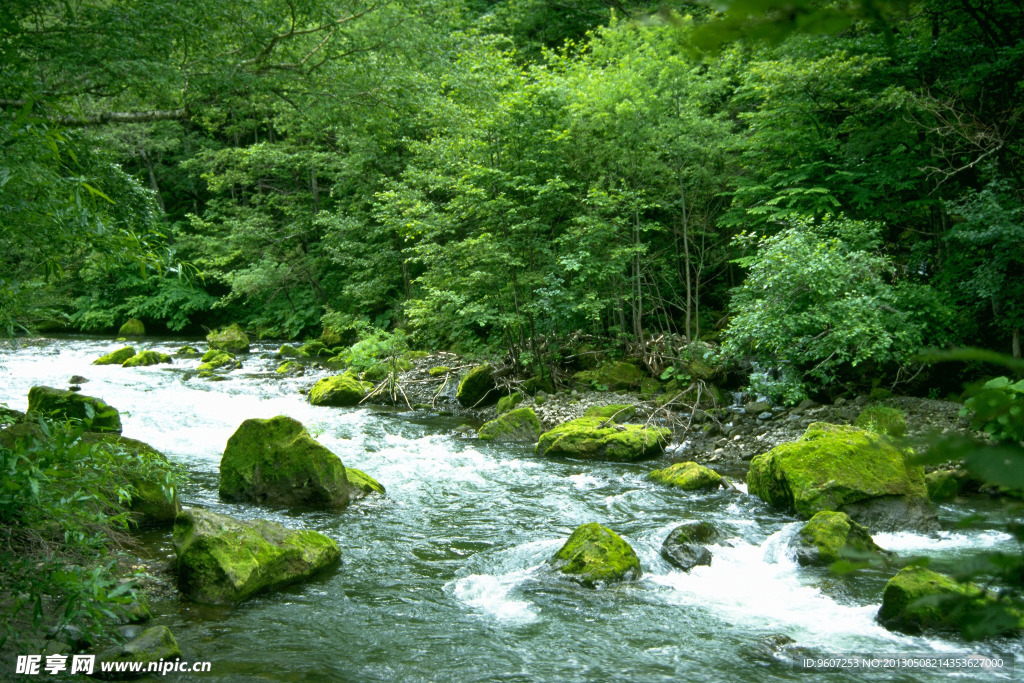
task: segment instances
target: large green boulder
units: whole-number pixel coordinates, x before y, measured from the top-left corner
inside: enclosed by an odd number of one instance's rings
[[[133,347],[124,347],[107,354],[93,361],[93,365],[120,365],[137,354]]]
[[[355,373],[350,371],[343,374],[329,377],[319,380],[310,391],[308,397],[309,403],[319,406],[348,407],[358,405],[367,395],[372,388],[372,383],[361,381]]]
[[[555,457],[618,461],[634,461],[663,454],[670,432],[667,428],[646,427],[641,425],[618,425],[597,417],[583,417],[564,423],[541,435],[536,448],[537,454]]]
[[[662,557],[671,564],[687,572],[697,565],[711,565],[712,555],[705,545],[716,541],[721,537],[719,531],[711,524],[704,521],[687,523],[677,527],[670,532],[663,543],[661,550]]]
[[[846,513],[833,511],[823,511],[814,515],[800,530],[797,540],[797,560],[802,565],[828,565],[838,561],[845,556],[863,556],[867,554],[881,556],[889,554],[875,544],[867,528],[855,522]]]
[[[219,495],[226,500],[248,501],[263,504],[339,509],[348,505],[354,493],[342,461],[335,454],[312,438],[300,422],[285,415],[267,419],[251,419],[244,421],[228,440],[220,465]]]
[[[647,375],[635,365],[627,362],[616,362],[614,363],[606,363],[594,370],[587,370],[576,373],[572,378],[576,381],[582,383],[588,383],[605,387],[612,391],[635,388],[639,387],[642,381]]]
[[[293,377],[299,377],[305,375],[305,367],[300,363],[296,361],[286,361],[277,368],[275,372],[279,375]]]
[[[488,363],[473,368],[463,377],[458,386],[456,397],[460,404],[465,407],[484,407],[494,404],[499,398],[499,393],[492,375],[492,368]]]
[[[926,631],[961,631],[973,623],[980,623],[990,631],[1006,633],[1015,632],[1024,627],[1024,615],[1003,603],[997,602],[996,597],[975,584],[958,582],[950,577],[919,566],[911,566],[903,569],[888,581],[883,592],[882,603],[877,616],[878,621],[888,629],[916,635]]]
[[[244,353],[249,351],[249,338],[238,324],[232,324],[232,325],[212,331],[207,335],[207,340],[211,349],[216,349],[228,351],[234,353]]]
[[[165,363],[172,363],[171,356],[152,350],[148,350],[137,354],[123,362],[121,367],[134,367],[147,366]]]
[[[633,548],[615,532],[597,523],[588,523],[577,528],[562,547],[548,562],[558,570],[586,586],[593,587],[599,584],[638,579],[642,574],[639,560]]]
[[[241,367],[241,362],[232,354],[228,352],[214,349],[210,349],[201,358],[201,363],[197,369],[201,377],[211,375],[216,371],[227,372]]]
[[[282,344],[279,348],[277,354],[284,358],[308,358],[309,354],[302,349],[289,344]]]
[[[131,318],[119,328],[118,335],[120,337],[140,337],[146,335],[144,324],[139,319]]]
[[[28,396],[28,413],[61,419],[91,420],[90,430],[104,432],[120,432],[122,427],[118,411],[98,398],[87,396],[79,393],[42,386],[31,387]]]
[[[627,404],[612,404],[614,405],[596,406],[591,406],[585,412],[584,417],[598,417],[611,420],[617,423],[626,423],[636,415],[636,406]]]
[[[307,578],[337,562],[341,553],[335,541],[315,531],[289,529],[275,522],[265,520],[245,521],[199,509],[185,508],[175,521],[172,539],[177,558],[178,587],[183,594],[193,601],[210,604],[230,604],[242,601],[258,593],[276,589]]]
[[[747,476],[748,490],[776,507],[792,511],[807,519],[824,510],[844,511],[859,522],[877,530],[924,529],[938,528],[935,514],[928,501],[923,469],[908,463],[903,452],[887,438],[852,426],[812,423],[798,440],[778,446],[752,459]]]
[[[481,426],[478,433],[482,440],[522,442],[532,443],[536,442],[541,433],[541,425],[533,409],[528,407],[512,410]]]
[[[672,464],[669,468],[654,470],[648,474],[648,478],[659,483],[685,490],[716,489],[724,485],[723,477],[712,469],[691,461]]]

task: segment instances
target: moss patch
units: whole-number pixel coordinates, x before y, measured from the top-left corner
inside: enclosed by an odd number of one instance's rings
[[[306,358],[310,355],[302,349],[293,346],[289,344],[284,344],[279,347],[277,354],[282,357],[287,358]]]
[[[222,370],[229,371],[241,367],[241,362],[237,360],[233,354],[224,351],[216,350],[211,350],[202,356],[202,362],[197,369],[200,373],[211,373],[216,370]]]
[[[212,331],[207,335],[207,340],[211,349],[216,349],[228,351],[235,353],[245,353],[249,351],[249,339],[247,335],[238,324],[233,324],[223,328]]]
[[[438,366],[432,367],[428,369],[428,374],[433,377],[441,375],[446,374],[451,371],[450,366]]]
[[[31,387],[28,396],[28,414],[32,413],[66,419],[91,420],[91,430],[101,432],[121,432],[121,423],[118,411],[98,398],[88,396],[78,393],[42,386]]]
[[[496,410],[499,415],[506,413],[512,410],[524,400],[524,396],[519,392],[513,392],[513,393],[498,400]]]
[[[618,362],[616,363],[606,363],[594,370],[587,370],[576,373],[572,378],[577,382],[607,387],[609,391],[614,391],[639,387],[642,381],[647,375],[636,366],[627,362]]]
[[[177,352],[175,353],[175,357],[186,358],[192,358],[196,357],[200,355],[198,349],[190,345],[186,345],[179,348]]]
[[[481,426],[478,437],[484,440],[525,442],[532,443],[536,442],[541,433],[541,425],[533,409],[528,407],[513,410]]]
[[[346,469],[346,474],[350,486],[365,495],[373,493],[385,494],[385,489],[378,481],[361,471],[350,467]]]
[[[463,407],[482,407],[491,405],[497,401],[499,397],[492,374],[492,370],[489,363],[472,368],[459,383],[456,398]]]
[[[541,435],[536,448],[537,454],[559,457],[621,461],[633,461],[657,456],[662,453],[670,433],[668,429],[647,427],[639,425],[624,425],[610,424],[602,418],[584,417],[564,423]]]
[[[120,337],[137,337],[146,335],[144,324],[139,319],[131,318],[119,328],[118,335]]]
[[[107,354],[93,361],[92,365],[120,365],[137,354],[133,347],[124,347]]]
[[[562,547],[549,561],[556,569],[589,587],[604,583],[638,579],[642,574],[638,557],[630,545],[613,531],[597,523],[588,523],[577,528]]]
[[[151,350],[147,350],[137,354],[123,362],[121,367],[136,367],[147,366],[165,363],[172,363],[171,356]]]
[[[855,522],[845,513],[833,511],[823,511],[814,515],[801,529],[799,533],[797,559],[802,565],[831,564],[839,560],[846,554],[854,553],[859,554],[869,553],[879,555],[888,554],[875,544],[867,528]]]
[[[275,372],[278,374],[289,376],[303,376],[305,372],[305,369],[303,365],[295,361],[287,361],[278,367]]]
[[[895,408],[879,405],[865,407],[855,420],[854,425],[872,432],[894,437],[902,437],[906,432],[907,427],[903,413]]]
[[[319,380],[310,391],[308,399],[312,405],[321,406],[346,407],[358,405],[372,388],[370,383],[360,381],[353,371]]]
[[[674,464],[667,468],[651,471],[648,475],[649,479],[666,485],[687,490],[696,490],[710,488],[720,488],[723,484],[723,477],[713,470],[695,462],[683,462]]]

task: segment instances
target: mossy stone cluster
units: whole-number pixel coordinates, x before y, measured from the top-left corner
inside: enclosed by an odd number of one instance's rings
[[[136,355],[136,351],[133,347],[127,346],[107,354],[93,361],[92,365],[120,365]]]
[[[289,344],[284,344],[279,347],[277,354],[283,358],[308,358],[310,354],[302,349]]]
[[[555,457],[617,461],[633,461],[659,456],[662,452],[670,434],[669,429],[630,425],[608,424],[606,419],[595,417],[583,417],[564,423],[541,435],[536,448],[537,454]]]
[[[958,582],[946,575],[918,566],[912,566],[902,570],[886,583],[877,620],[886,628],[910,634],[917,634],[927,631],[961,631],[973,621],[984,621],[990,626],[999,624],[1003,633],[1019,632],[1024,626],[1024,614],[997,601],[996,597],[975,584]]]
[[[234,353],[248,353],[250,345],[248,336],[237,323],[210,332],[207,336],[207,340],[211,349],[215,349],[227,351]]]
[[[833,511],[823,511],[814,515],[800,530],[798,539],[797,556],[798,562],[803,565],[829,565],[850,554],[862,555],[868,553],[880,556],[889,554],[874,542],[867,528],[854,521],[845,513]]]
[[[171,356],[152,350],[148,350],[139,353],[124,361],[121,366],[127,368],[148,366],[166,363],[172,363]]]
[[[172,538],[177,557],[178,586],[182,593],[195,602],[210,604],[233,604],[265,591],[273,590],[308,577],[336,563],[341,555],[337,542],[322,534],[309,530],[293,530],[268,520],[244,521],[202,510],[186,508],[176,519]]]
[[[232,354],[228,352],[216,349],[209,349],[201,358],[202,363],[197,368],[200,377],[205,377],[212,376],[216,371],[220,371],[224,372],[240,368],[242,363]]]
[[[632,419],[636,414],[636,407],[628,404],[614,404],[603,406],[591,406],[585,412],[584,417],[596,417],[611,420],[617,423],[625,423]]]
[[[844,506],[866,500],[884,498],[900,498],[911,504],[928,504],[923,468],[908,464],[903,452],[895,447],[888,439],[852,426],[812,423],[800,438],[793,442],[781,444],[771,450],[752,459],[747,477],[749,491],[774,506],[793,511],[807,519],[824,510],[841,510]]]
[[[303,365],[295,361],[286,361],[277,368],[275,372],[278,374],[286,376],[303,376],[305,373],[305,369]]]
[[[496,406],[496,410],[499,415],[506,413],[512,410],[524,400],[523,394],[517,391],[510,394],[499,399]]]
[[[350,486],[345,467],[338,456],[312,438],[300,422],[285,415],[267,419],[251,419],[244,421],[228,440],[220,465],[219,495],[226,500],[239,500],[265,504],[334,509],[344,508],[351,500]]]
[[[118,411],[98,398],[92,397],[78,393],[45,386],[31,387],[28,396],[28,413],[61,419],[76,419],[91,422],[91,430],[101,432],[121,432],[122,427]]]
[[[691,461],[672,464],[669,468],[654,470],[648,474],[648,478],[659,483],[685,490],[716,489],[723,485],[723,477],[712,469]]]
[[[638,579],[642,574],[639,560],[633,548],[615,532],[597,523],[588,523],[577,528],[562,547],[548,562],[558,570],[586,586],[593,587],[599,584]]]
[[[134,318],[131,318],[119,328],[118,335],[120,337],[140,337],[146,335],[145,327],[142,321]]]
[[[499,396],[495,382],[492,375],[492,368],[488,363],[473,368],[463,377],[458,386],[456,397],[460,404],[465,407],[485,407],[493,404],[498,400]]]
[[[872,405],[864,408],[855,420],[854,425],[863,429],[876,433],[898,438],[906,434],[907,427],[904,415],[899,409],[881,405]]]
[[[350,371],[340,375],[336,375],[319,380],[310,391],[308,399],[311,404],[317,406],[349,407],[358,405],[366,396],[372,388],[372,384],[361,381],[354,372]]]
[[[201,355],[199,351],[194,347],[190,345],[185,345],[180,347],[174,355],[180,358],[194,358]]]
[[[628,389],[639,387],[642,381],[647,375],[634,364],[626,362],[615,362],[613,363],[606,363],[593,370],[587,370],[576,373],[573,378],[576,382],[585,383],[607,387],[608,390],[613,391]]]
[[[533,409],[528,407],[512,410],[481,426],[478,435],[482,440],[520,442],[535,443],[541,434],[541,425]]]

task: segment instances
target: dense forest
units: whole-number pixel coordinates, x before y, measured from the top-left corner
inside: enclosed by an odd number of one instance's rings
[[[1019,357],[1024,307],[1024,10],[1015,0],[908,0],[888,3],[736,2],[725,15],[700,4],[589,0],[266,0],[224,1],[9,0],[0,11],[0,319],[9,334],[55,326],[105,332],[136,316],[153,329],[189,332],[231,321],[267,338],[315,337],[325,325],[347,339],[400,333],[421,348],[507,353],[526,366],[547,362],[560,341],[575,337],[613,348],[647,348],[656,340],[715,340],[728,352],[782,364],[776,393],[796,399],[803,388],[786,385],[786,370],[819,385],[883,375],[897,381],[922,346],[980,345]]]

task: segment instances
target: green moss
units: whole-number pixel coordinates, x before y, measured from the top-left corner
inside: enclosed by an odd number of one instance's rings
[[[346,338],[338,329],[328,326],[324,326],[322,333],[319,338],[319,339],[326,347],[333,348],[341,346],[346,342]]]
[[[586,410],[585,417],[594,417],[606,419],[611,419],[617,423],[625,423],[632,419],[636,414],[636,407],[628,404],[614,404],[605,406],[592,406]]]
[[[308,398],[310,404],[320,406],[346,407],[358,405],[372,388],[370,383],[360,381],[353,371],[319,380],[310,391]]]
[[[305,357],[330,357],[332,354],[331,350],[324,343],[315,340],[307,343],[298,349],[300,356]]]
[[[564,545],[548,562],[558,570],[585,585],[591,587],[603,583],[638,579],[642,574],[638,557],[630,545],[613,531],[597,523],[583,524],[575,530]]]
[[[662,386],[661,382],[653,378],[646,377],[641,381],[640,388],[640,394],[646,397],[652,397],[662,392]]]
[[[887,389],[879,387],[872,389],[869,395],[870,400],[875,401],[882,401],[890,398],[893,396],[893,392]]]
[[[232,324],[227,327],[212,331],[207,336],[207,340],[211,349],[216,349],[228,351],[235,353],[244,353],[249,351],[249,338],[238,324]]]
[[[130,502],[131,520],[135,525],[143,527],[170,526],[181,509],[179,497],[176,491],[165,492],[165,484],[161,479],[155,478],[161,475],[164,469],[156,468],[154,477],[146,478],[142,473],[134,472],[125,481],[136,490]],[[110,433],[86,433],[81,436],[83,441],[90,443],[105,443],[135,454],[146,461],[156,461],[162,465],[168,462],[167,457],[145,442]],[[118,486],[119,482],[111,481],[111,487]]]
[[[200,355],[198,350],[194,347],[189,345],[186,345],[179,348],[175,355],[176,357],[187,358],[192,358],[196,357]]]
[[[287,416],[278,416],[270,419],[251,419],[244,421],[228,440],[220,465],[219,495],[226,500],[250,501],[260,504],[282,505],[334,509],[344,508],[350,502],[350,489],[345,468],[338,456],[312,438],[299,422]]]
[[[310,355],[301,348],[297,348],[289,344],[284,344],[279,347],[277,354],[284,358],[306,358]]]
[[[889,629],[914,634],[929,630],[949,631],[962,629],[973,621],[981,620],[993,624],[1003,624],[1003,632],[1019,631],[1024,625],[1024,619],[1019,612],[997,602],[995,597],[974,584],[960,583],[948,576],[920,567],[915,566],[903,569],[886,584],[877,618],[882,625]]]
[[[648,478],[654,481],[674,487],[686,490],[696,490],[708,488],[720,488],[723,484],[723,477],[716,472],[695,462],[681,462],[674,464],[667,468],[652,471],[648,474]]]
[[[334,371],[341,371],[346,369],[348,364],[344,358],[340,356],[335,356],[321,361],[323,366]]]
[[[459,403],[465,407],[483,407],[495,403],[499,397],[492,375],[492,370],[489,363],[472,368],[459,383],[456,396]]]
[[[859,415],[854,422],[855,426],[880,434],[896,437],[904,436],[907,427],[903,413],[895,408],[878,405],[867,406]]]
[[[301,376],[305,374],[305,369],[303,365],[295,361],[287,361],[278,367],[275,372],[279,374],[291,376]]]
[[[546,404],[548,400],[547,396],[543,394],[539,394],[535,397],[534,401],[537,406],[540,406]]]
[[[335,541],[311,530],[291,530],[268,520],[244,521],[198,509],[184,509],[176,520],[172,539],[177,556],[178,585],[183,594],[194,601],[211,604],[229,604],[239,602],[263,591],[272,590],[305,578],[337,562],[341,553]]]
[[[823,511],[814,515],[800,530],[798,558],[801,564],[831,564],[839,560],[846,554],[855,553],[860,554],[869,553],[881,555],[885,553],[872,539],[867,528],[855,522],[845,513],[833,511]]]
[[[135,367],[148,366],[165,363],[172,363],[171,356],[151,350],[147,350],[137,354],[123,362],[121,367]]]
[[[120,365],[137,354],[133,347],[124,347],[105,355],[93,361],[92,365],[111,365],[115,364]]]
[[[795,510],[797,514],[808,518],[823,510],[838,510],[847,504],[884,496],[901,496],[911,499],[926,499],[923,469],[907,464],[903,453],[883,437],[854,427],[814,422],[798,440],[777,446],[770,451],[752,458],[747,477],[748,490],[774,506]]]
[[[118,332],[118,337],[136,337],[143,336],[146,334],[144,325],[139,319],[131,318],[121,326]]]
[[[446,374],[451,371],[450,366],[438,366],[432,367],[428,369],[428,374],[435,377],[444,374]]]
[[[419,350],[411,350],[402,354],[402,358],[406,360],[414,360],[424,358],[430,355],[427,351]]]
[[[513,392],[512,394],[500,398],[497,403],[496,410],[499,415],[511,411],[520,403],[524,400],[524,396],[519,392]]]
[[[541,435],[536,448],[537,454],[559,457],[621,461],[632,461],[656,456],[662,453],[670,433],[669,429],[648,427],[637,425],[607,425],[603,418],[585,417],[564,423]]]
[[[217,350],[212,350],[204,354],[202,358],[203,363],[197,368],[202,378],[204,372],[211,373],[215,370],[231,370],[241,367],[241,362],[236,359],[231,353]]]
[[[31,387],[28,396],[28,414],[32,413],[66,419],[91,420],[91,430],[101,432],[121,432],[121,423],[118,411],[100,399],[73,392],[42,386]]]
[[[390,374],[393,368],[392,362],[387,361],[382,361],[368,369],[361,375],[364,381],[378,382],[387,378]],[[394,367],[399,372],[406,372],[412,369],[413,365],[410,361],[403,359],[398,359]]]
[[[479,431],[479,436],[482,440],[536,442],[541,432],[541,425],[534,411],[528,407],[513,410],[495,419],[484,424]]]
[[[373,493],[385,494],[385,489],[378,481],[361,471],[348,467],[346,470],[346,475],[350,486],[356,489],[366,495]]]
[[[612,391],[639,387],[642,381],[647,376],[636,366],[627,362],[619,362],[615,363],[605,363],[595,370],[588,370],[577,373],[573,377],[576,382],[587,383],[597,386],[603,386]]]

